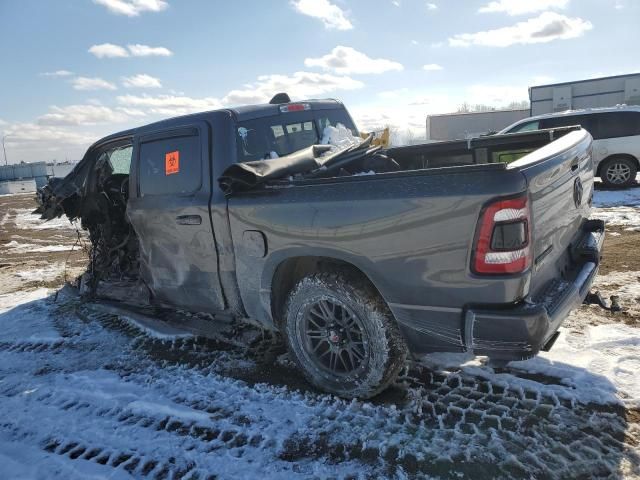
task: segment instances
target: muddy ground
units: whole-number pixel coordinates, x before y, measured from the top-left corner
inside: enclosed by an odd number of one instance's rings
[[[0,416],[0,458],[4,437],[23,447],[27,464],[31,448],[43,453],[38,462],[54,462],[58,473],[77,479],[89,474],[131,478],[255,478],[259,474],[269,478],[630,478],[640,476],[640,410],[637,402],[598,401],[580,397],[585,392],[560,376],[525,372],[511,366],[493,376],[485,370],[431,370],[422,364],[411,364],[392,388],[371,402],[347,402],[313,391],[291,365],[278,342],[254,341],[244,347],[225,342],[190,338],[167,340],[155,338],[120,316],[106,313],[73,298],[52,303],[50,297],[45,303],[31,302],[5,314],[5,322],[34,321],[31,337],[0,341]],[[36,206],[30,195],[0,196],[0,299],[42,287],[57,288],[86,268],[86,241],[64,218],[47,224],[26,215]],[[594,305],[582,305],[564,324],[569,335],[579,339],[587,327],[612,324],[640,327],[640,233],[621,227],[609,227],[600,277],[594,286],[606,299],[617,294],[624,311],[613,313]],[[56,331],[56,339],[38,340],[37,329]]]

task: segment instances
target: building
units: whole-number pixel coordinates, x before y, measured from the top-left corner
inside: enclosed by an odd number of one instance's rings
[[[427,140],[434,141],[461,139],[477,137],[492,132],[496,132],[517,121],[529,117],[529,109],[523,110],[499,110],[483,112],[455,113],[435,115],[431,115],[427,117]]]
[[[4,166],[0,166],[0,182],[34,179],[37,188],[39,188],[47,183],[47,164],[44,162],[36,162],[32,163],[27,163],[13,164]]]
[[[531,116],[568,110],[591,108],[611,107],[622,104],[633,105],[640,105],[640,73],[614,76],[529,87],[529,92]]]
[[[39,188],[45,185],[50,177],[64,177],[75,167],[75,163],[48,164],[44,162],[36,162],[32,163],[23,163],[0,166],[0,194],[19,193],[35,192]]]
[[[629,74],[529,87],[530,110],[501,110],[473,113],[454,113],[428,116],[426,125],[427,139],[433,141],[469,138],[498,131],[524,118],[535,115],[575,109],[610,107],[622,104],[633,105],[640,105],[640,73]]]

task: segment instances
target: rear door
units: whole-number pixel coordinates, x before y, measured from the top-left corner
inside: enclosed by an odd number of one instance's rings
[[[131,194],[128,206],[128,215],[140,241],[141,275],[159,302],[198,311],[219,311],[224,309],[225,305],[218,274],[218,259],[209,211],[211,190],[210,133],[208,123],[198,122],[193,124],[177,126],[137,137],[134,142],[134,164],[130,185]]]

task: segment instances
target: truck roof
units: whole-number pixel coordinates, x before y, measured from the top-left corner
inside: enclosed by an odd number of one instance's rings
[[[93,148],[100,144],[120,138],[131,136],[138,132],[159,127],[166,127],[183,120],[187,118],[195,120],[208,116],[213,113],[222,112],[227,112],[231,114],[236,122],[240,122],[276,115],[280,113],[280,107],[293,104],[308,104],[312,110],[325,110],[339,108],[344,108],[343,103],[334,99],[309,99],[293,102],[273,104],[269,103],[261,104],[248,105],[236,107],[224,108],[167,118],[158,121],[115,133],[102,138],[93,144],[89,149]]]

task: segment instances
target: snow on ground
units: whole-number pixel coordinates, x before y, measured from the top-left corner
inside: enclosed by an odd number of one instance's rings
[[[64,264],[58,262],[41,268],[34,268],[15,272],[14,275],[24,281],[34,281],[49,282],[54,280],[64,274]]]
[[[259,360],[243,349],[216,346],[191,337],[159,341],[118,316],[105,314],[62,293],[56,305],[44,290],[0,296],[0,467],[0,478],[84,479],[89,478],[206,478],[209,474],[221,479],[340,478],[413,478],[420,473],[431,478],[562,478],[603,474],[640,476],[640,451],[624,442],[625,437],[640,439],[640,430],[620,414],[620,397],[635,395],[625,374],[634,367],[620,354],[637,355],[629,328],[590,329],[583,343],[560,339],[557,352],[518,365],[509,373],[497,373],[477,362],[464,367],[429,371],[417,366],[407,371],[392,390],[375,401],[346,401],[305,389],[299,390],[278,382],[298,372],[285,371],[276,376],[260,370]],[[257,380],[246,381],[246,367],[239,373],[237,363],[252,364]],[[542,373],[540,381],[513,372]],[[607,355],[609,363],[596,363],[597,357]]]
[[[24,244],[13,240],[5,244],[4,246],[9,253],[35,253],[58,252],[70,251],[74,249],[74,245],[52,245],[40,246],[32,244]]]
[[[74,224],[65,216],[46,221],[38,217],[39,216],[32,213],[33,209],[17,209],[15,212],[15,223],[17,228],[24,229],[42,230],[57,229],[68,229],[75,230]]]
[[[596,190],[594,194],[593,209],[592,218],[601,219],[605,221],[609,226],[618,226],[627,227],[626,230],[633,230],[640,229],[640,187],[622,190]]]
[[[424,357],[421,361],[430,368],[441,369],[450,369],[460,366],[463,372],[485,378],[508,387],[533,389],[575,402],[603,404],[620,403],[630,407],[640,407],[640,377],[634,373],[640,370],[640,329],[620,324],[609,324],[605,325],[588,326],[579,335],[562,328],[560,337],[550,352],[542,352],[535,358],[519,362],[510,362],[509,368],[516,372],[524,372],[540,374],[547,377],[558,379],[558,383],[544,384],[509,373],[496,373],[490,368],[484,366],[482,359],[472,357],[466,354],[431,354]]]

